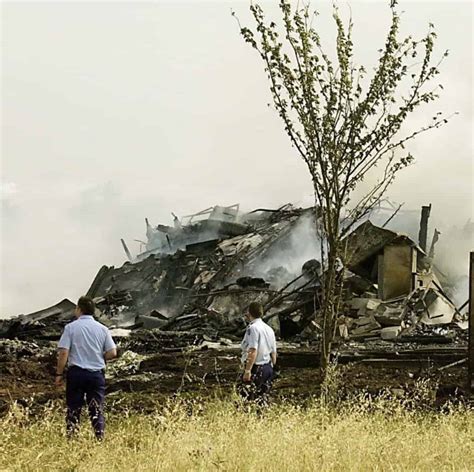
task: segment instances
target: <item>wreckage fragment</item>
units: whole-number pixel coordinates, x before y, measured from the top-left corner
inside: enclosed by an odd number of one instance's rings
[[[33,313],[25,315],[20,315],[14,318],[4,320],[0,320],[0,338],[35,339],[39,339],[46,340],[59,338],[63,328],[66,323],[74,319],[74,311],[76,305],[67,299],[64,299],[55,305]]]
[[[427,247],[428,224],[428,221],[430,216],[431,208],[431,204],[427,206],[422,206],[422,210],[420,224],[419,236],[418,238],[421,249],[426,253]]]
[[[346,265],[348,269],[378,285],[378,295],[383,301],[403,295],[407,296],[416,286],[416,275],[419,268],[418,261],[424,256],[424,252],[407,236],[398,234],[392,231],[374,226],[369,220],[357,227],[344,241],[346,252]]]

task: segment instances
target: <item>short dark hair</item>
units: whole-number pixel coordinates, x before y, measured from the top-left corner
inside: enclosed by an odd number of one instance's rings
[[[250,314],[253,318],[261,318],[263,315],[263,307],[261,303],[257,302],[251,302],[248,308],[248,310]]]
[[[95,309],[95,305],[93,301],[90,297],[85,296],[81,296],[78,301],[77,305],[82,314],[85,314],[94,315]]]

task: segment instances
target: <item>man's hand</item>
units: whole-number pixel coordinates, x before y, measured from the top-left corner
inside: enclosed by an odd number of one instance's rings
[[[245,370],[243,376],[243,381],[246,382],[250,382],[251,380],[251,371],[249,370]]]
[[[58,388],[63,386],[63,375],[56,375],[55,380],[55,386],[58,387]]]

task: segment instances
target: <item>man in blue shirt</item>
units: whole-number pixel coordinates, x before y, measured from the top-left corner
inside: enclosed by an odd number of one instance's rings
[[[66,419],[68,435],[74,433],[79,424],[81,411],[86,400],[90,418],[97,438],[102,439],[104,435],[105,422],[103,412],[105,396],[105,369],[106,361],[117,357],[116,346],[107,327],[96,321],[93,317],[95,306],[91,298],[83,296],[78,301],[75,313],[77,319],[66,325],[58,344],[58,356],[55,385],[59,387],[62,385],[66,363],[68,367],[66,381],[66,394],[67,414]]]

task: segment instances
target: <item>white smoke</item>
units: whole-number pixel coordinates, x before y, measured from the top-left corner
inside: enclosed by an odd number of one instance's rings
[[[249,275],[266,279],[270,277],[273,287],[278,289],[302,273],[302,267],[304,263],[311,259],[321,260],[321,243],[316,232],[315,219],[313,212],[300,217],[291,230],[290,233],[277,242],[258,260],[254,262],[253,269]]]

